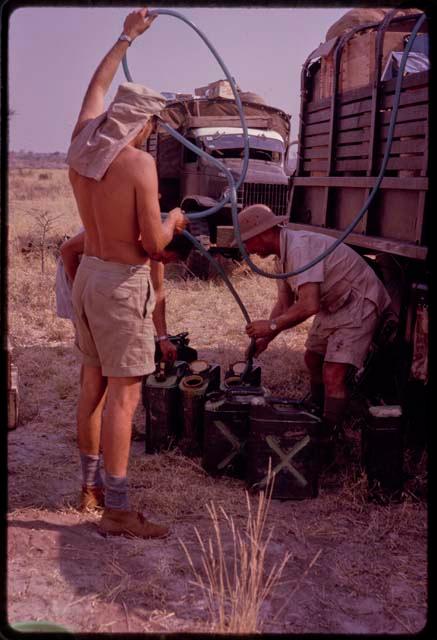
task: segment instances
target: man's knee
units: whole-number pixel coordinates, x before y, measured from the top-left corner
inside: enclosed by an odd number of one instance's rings
[[[82,402],[90,404],[98,404],[101,400],[106,390],[107,384],[107,378],[103,377],[100,367],[94,367],[83,365],[81,369],[81,384],[80,393]]]
[[[324,359],[323,355],[316,352],[310,350],[306,350],[304,356],[304,360],[307,367],[310,373],[311,377],[320,376],[322,375],[323,363]]]
[[[108,392],[107,403],[112,406],[116,405],[123,410],[127,412],[134,412],[140,399],[141,383],[141,376],[136,376],[134,377],[112,377],[108,378]]]

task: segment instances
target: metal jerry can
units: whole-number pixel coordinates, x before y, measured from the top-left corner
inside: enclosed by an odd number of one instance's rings
[[[362,463],[366,472],[368,483],[368,496],[369,500],[384,502],[391,499],[399,499],[402,491],[403,481],[403,447],[402,410],[399,405],[384,405],[380,406],[369,406],[368,422],[363,426],[361,443]]]
[[[304,410],[300,403],[291,400],[270,398],[261,404],[252,404],[250,408],[249,421],[249,436],[247,446],[247,468],[246,481],[249,488],[253,490],[264,490],[268,479],[269,461],[274,479],[272,498],[281,499],[297,499],[312,498],[318,496],[318,481],[320,464],[316,437],[320,426],[320,418]]]
[[[248,436],[249,426],[249,410],[252,402],[261,401],[266,391],[262,387],[247,388],[243,389],[223,390],[208,397],[205,403],[204,416],[204,431],[202,465],[207,472],[213,475],[228,475],[243,478],[245,474],[245,448]]]
[[[167,371],[161,362],[158,370],[143,379],[143,402],[146,412],[146,430],[145,449],[146,453],[152,453],[167,449],[178,439],[182,430],[182,401],[179,386],[180,381],[186,370],[186,362],[176,360],[172,367]]]
[[[176,347],[177,351],[176,359],[179,361],[191,362],[197,359],[197,350],[189,346],[188,347],[190,340],[188,336],[188,332],[183,332],[176,335],[167,336],[171,343]],[[160,345],[160,342],[157,341],[155,345],[155,363],[159,363],[162,358],[162,353]]]
[[[179,445],[182,452],[187,455],[195,456],[201,454],[203,439],[204,406],[207,393],[218,390],[220,383],[220,366],[216,364],[210,364],[206,361],[202,360],[195,360],[188,365],[186,374],[179,383],[182,399],[183,416],[181,437]]]

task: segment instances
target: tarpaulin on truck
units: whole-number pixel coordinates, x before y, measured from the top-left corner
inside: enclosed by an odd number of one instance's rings
[[[195,98],[188,100],[170,101],[161,114],[162,120],[186,136],[189,129],[203,127],[235,127],[241,129],[241,122],[236,104],[232,100],[224,98],[209,99]],[[265,104],[262,99],[251,93],[247,95],[243,93],[240,95],[246,120],[247,127],[273,130],[280,134],[286,144],[287,143],[290,129],[290,116],[284,112],[280,110]],[[160,179],[178,177],[180,172],[181,152],[181,144],[162,128],[159,129],[158,159],[159,175]]]
[[[200,99],[173,101],[168,104],[161,114],[162,118],[171,126],[177,129],[186,129],[195,126],[212,126],[220,123],[229,126],[241,127],[237,106],[233,100],[222,98],[212,99]],[[241,97],[245,116],[249,119],[257,119],[256,125],[253,121],[247,124],[257,128],[271,129],[278,132],[285,142],[288,138],[290,127],[290,116],[284,112],[268,105],[264,104],[262,100],[255,102],[256,96],[251,94],[251,101],[245,100],[242,93]],[[222,117],[225,121],[221,122]]]
[[[354,28],[369,23],[378,23],[382,21],[391,8],[354,8],[347,12],[328,29],[325,40],[327,41],[333,38],[340,36]],[[397,10],[395,17],[406,16],[413,14],[422,13],[421,9],[411,8]]]

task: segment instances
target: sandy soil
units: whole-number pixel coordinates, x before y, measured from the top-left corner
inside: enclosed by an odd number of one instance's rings
[[[171,453],[145,456],[143,441],[133,442],[131,461],[131,491],[133,504],[144,509],[149,518],[171,525],[172,535],[164,541],[147,541],[100,537],[95,527],[99,514],[81,515],[76,509],[80,478],[74,431],[74,408],[77,395],[78,365],[69,342],[58,344],[41,344],[16,349],[22,394],[21,425],[9,434],[9,455],[8,616],[10,621],[51,620],[77,632],[117,632],[210,631],[204,597],[197,587],[179,540],[186,544],[198,569],[201,563],[194,525],[206,540],[213,533],[204,504],[212,500],[233,516],[242,528],[246,517],[244,483],[227,478],[217,480],[206,475],[196,461]],[[268,549],[266,568],[281,560],[287,550],[292,554],[276,590],[262,607],[260,626],[264,632],[297,633],[415,633],[426,623],[426,508],[423,502],[408,498],[398,505],[378,506],[365,502],[365,481],[354,453],[346,466],[334,477],[322,479],[319,498],[301,501],[272,501],[268,523],[275,527]],[[203,358],[215,351],[216,361],[226,361],[216,343],[199,352]],[[140,407],[135,421],[138,429],[144,428],[144,415]],[[357,443],[357,432],[348,433],[352,444]]]
[[[34,213],[45,213],[54,221],[50,233],[57,237],[75,232],[80,224],[65,170],[47,171],[24,169],[11,172],[9,216],[11,224],[9,306],[13,359],[19,371],[20,421],[18,428],[8,433],[8,621],[49,620],[76,632],[204,632],[212,630],[204,595],[194,583],[194,576],[180,542],[187,546],[196,568],[201,570],[201,554],[194,526],[206,542],[213,535],[213,526],[205,506],[212,501],[232,516],[239,531],[244,531],[247,514],[244,483],[230,478],[214,479],[204,472],[197,461],[174,452],[145,456],[143,441],[133,442],[129,472],[132,504],[152,519],[170,525],[173,533],[163,542],[101,537],[96,530],[99,514],[82,514],[76,509],[81,481],[75,437],[75,410],[78,390],[79,364],[72,350],[73,334],[70,322],[56,318],[53,288],[55,261],[46,255],[46,273],[41,273],[39,255],[23,254],[21,249],[39,238],[41,229],[34,226]],[[335,475],[321,477],[319,498],[300,501],[272,502],[267,524],[274,527],[265,562],[266,572],[288,552],[292,552],[278,586],[263,605],[256,630],[265,632],[350,634],[355,633],[395,634],[419,632],[427,620],[427,550],[426,467],[420,454],[401,503],[380,506],[366,502],[366,480],[359,461],[359,424],[351,418],[347,433],[352,450]],[[213,282],[185,281],[177,269],[167,283],[167,313],[170,332],[188,331],[200,358],[226,366],[242,357],[248,342],[240,311],[227,290]],[[300,398],[309,390],[303,359],[303,346],[308,327],[307,323],[278,337],[260,360],[264,384],[276,395]],[[275,296],[275,282],[233,274],[233,281],[253,319],[267,318]],[[139,431],[144,429],[144,412],[140,406],[134,423]],[[232,541],[228,530],[224,530],[224,552],[228,558]],[[251,497],[254,509],[258,497]]]

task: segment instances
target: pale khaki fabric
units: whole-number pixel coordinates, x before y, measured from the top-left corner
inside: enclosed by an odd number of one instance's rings
[[[382,21],[391,8],[366,8],[358,7],[348,11],[328,29],[325,40],[327,41],[335,37],[340,36],[354,28],[367,23],[377,23]],[[405,16],[409,14],[422,13],[420,9],[408,8],[406,9],[398,10],[395,15],[395,17]]]
[[[353,365],[359,370],[363,364],[374,334],[379,322],[379,315],[373,303],[368,299],[356,306],[354,298],[357,294],[353,293],[352,298],[344,310],[345,314],[350,313],[351,319],[350,324],[346,321],[337,327],[327,326],[331,323],[325,323],[323,314],[317,314],[314,319],[305,343],[306,349],[324,356],[325,362],[343,363]],[[360,312],[361,320],[358,326],[353,318],[358,308]]]
[[[150,373],[155,369],[154,362],[155,347],[152,314],[155,304],[155,295],[150,277],[150,267],[146,265],[129,265],[106,261],[91,256],[83,256],[74,281],[72,295],[76,333],[76,347],[82,355],[84,365],[102,367],[102,376],[119,377],[142,376]]]
[[[143,128],[151,116],[159,114],[167,103],[165,97],[151,89],[135,83],[124,83],[119,86],[115,97],[106,112],[88,122],[71,143],[67,155],[66,163],[81,175],[85,177],[101,180],[112,162],[124,147],[132,141]]]
[[[280,216],[275,215],[271,209],[267,206],[262,204],[257,204],[249,206],[242,210],[238,216],[238,220],[241,239],[244,242],[281,223],[288,222],[288,217],[284,215]],[[231,247],[237,247],[237,242],[236,237],[234,233],[234,239],[231,244]]]
[[[380,316],[390,306],[390,298],[385,288],[372,269],[353,249],[342,243],[331,254],[311,268],[291,278],[277,281],[279,290],[283,287],[290,287],[296,295],[299,286],[311,282],[320,284],[320,310],[315,317],[308,339],[307,347],[318,345],[314,350],[319,353],[329,355],[335,352],[335,362],[347,362],[359,367],[364,358]],[[334,240],[327,235],[304,231],[296,231],[285,228],[280,233],[280,257],[277,263],[277,270],[283,273],[294,271],[307,264],[326,250],[333,244]],[[347,339],[337,334],[342,328],[346,330]],[[362,346],[358,346],[361,338]],[[333,343],[331,349],[328,342]]]

